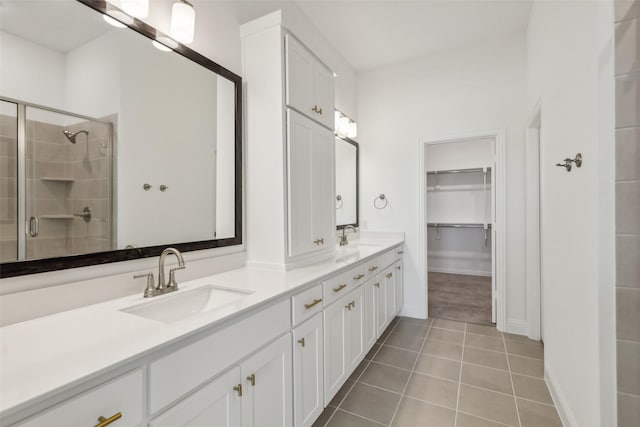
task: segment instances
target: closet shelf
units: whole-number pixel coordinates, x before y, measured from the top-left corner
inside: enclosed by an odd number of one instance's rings
[[[51,214],[49,215],[40,215],[39,217],[40,219],[57,220],[71,220],[75,217],[73,215],[63,214]]]
[[[446,223],[430,222],[426,224],[428,227],[445,228],[443,227],[452,228],[477,228],[484,229],[486,225],[482,223]],[[488,223],[486,226],[487,228],[491,228],[492,224]]]
[[[483,191],[487,190],[487,191],[491,190],[491,185],[483,186],[485,185],[479,184],[474,185],[470,184],[468,185],[447,185],[427,186],[427,192],[439,192],[456,191],[454,192],[463,191]]]
[[[39,179],[43,181],[62,182],[68,183],[72,183],[76,180],[74,178],[60,177],[42,177]]]
[[[457,169],[447,170],[429,171],[428,170],[427,175],[434,175],[449,174],[472,173],[482,173],[484,172],[484,168],[470,168],[466,169]],[[486,169],[487,171],[491,170],[491,167],[487,166]]]

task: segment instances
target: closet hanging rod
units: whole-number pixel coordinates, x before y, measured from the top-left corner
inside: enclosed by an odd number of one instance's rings
[[[427,227],[432,227],[441,228],[445,227],[452,228],[479,228],[484,229],[486,224],[478,223],[427,223]],[[491,229],[491,224],[487,224],[486,227]]]
[[[428,171],[427,174],[428,175],[453,174],[464,173],[480,173],[484,172],[485,168],[472,168],[470,169],[462,169],[448,170]],[[491,170],[491,167],[487,166],[486,169],[487,171]]]

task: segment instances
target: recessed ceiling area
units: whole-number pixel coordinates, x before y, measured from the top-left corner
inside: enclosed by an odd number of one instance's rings
[[[375,0],[345,1],[317,1],[295,0],[295,2],[329,41],[358,72],[425,56],[437,52],[522,31],[527,27],[532,2],[528,0],[466,0],[462,1],[452,0],[381,1]]]

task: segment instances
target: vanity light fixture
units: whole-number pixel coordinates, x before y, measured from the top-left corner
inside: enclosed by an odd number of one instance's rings
[[[188,44],[192,43],[194,39],[195,25],[195,11],[192,5],[185,0],[178,0],[172,5],[171,26],[171,36],[181,43]]]
[[[104,14],[103,17],[104,20],[109,24],[117,28],[126,28],[126,25],[117,20],[110,16],[106,14]]]
[[[355,121],[340,111],[335,109],[335,134],[339,137],[343,138],[347,137],[352,139],[357,137],[357,125]]]
[[[133,24],[134,20],[132,16],[128,15],[124,11],[120,9],[122,6],[120,0],[110,0],[106,2],[106,14],[103,15],[103,19],[108,23],[113,26],[119,28],[126,28],[126,25]]]
[[[149,0],[120,0],[120,6],[123,11],[127,14],[136,18],[142,19],[147,17],[149,12]]]
[[[164,36],[157,36],[156,39],[152,41],[152,45],[159,50],[164,52],[168,52],[178,47],[178,43],[174,40],[168,37]]]

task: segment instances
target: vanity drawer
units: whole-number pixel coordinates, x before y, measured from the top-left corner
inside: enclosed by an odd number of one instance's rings
[[[364,268],[365,280],[367,280],[372,277],[379,273],[382,269],[380,268],[379,261],[379,257],[375,257],[375,258],[365,263]]]
[[[398,246],[376,257],[376,261],[378,266],[379,267],[377,271],[379,271],[387,267],[392,264],[396,261],[402,258],[402,246]]]
[[[149,363],[149,409],[152,414],[156,412],[220,373],[257,349],[290,330],[291,324],[291,316],[290,298],[255,313],[190,344],[187,344],[167,355]]]
[[[100,423],[99,417],[110,418],[117,414],[121,414],[120,418],[113,422],[113,427],[134,427],[141,424],[143,412],[143,372],[139,369],[116,379],[100,385],[76,397],[70,399],[23,422],[15,425],[21,427],[61,426],[94,426]]]
[[[365,278],[364,269],[364,265],[360,264],[339,275],[329,279],[324,282],[324,305],[327,306],[336,300],[349,292],[362,283],[364,283]]]
[[[292,316],[293,326],[301,323],[315,314],[321,311],[323,307],[322,300],[323,302],[323,288],[321,283],[311,288],[292,297]]]

